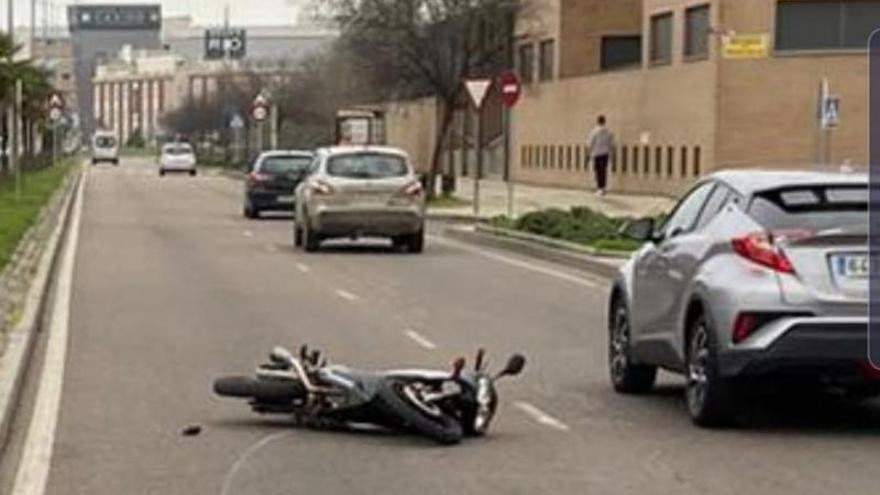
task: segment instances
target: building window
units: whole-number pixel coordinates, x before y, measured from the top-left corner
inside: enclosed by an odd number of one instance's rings
[[[575,159],[574,157],[575,165],[575,172],[579,172],[581,168],[581,146],[576,146],[575,149]]]
[[[651,165],[650,146],[643,146],[643,174],[649,177],[651,169],[650,165]]]
[[[700,177],[702,172],[701,169],[701,149],[698,145],[694,150],[693,161],[693,173],[694,177]]]
[[[566,149],[566,169],[569,171],[573,170],[572,169],[572,151],[571,146],[567,146]]]
[[[777,4],[775,49],[781,50],[866,49],[870,34],[877,26],[880,15],[880,0],[847,0],[825,1],[787,0]]]
[[[641,36],[637,35],[623,35],[621,36],[603,36],[601,40],[601,51],[600,68],[604,71],[631,67],[640,65],[641,61]]]
[[[674,154],[674,148],[671,146],[667,146],[667,167],[666,172],[667,178],[672,178],[673,174]]]
[[[666,13],[651,17],[650,24],[650,39],[651,43],[650,50],[650,63],[656,65],[667,64],[671,63],[672,57],[672,39],[673,17],[672,13]]]
[[[628,146],[621,146],[621,173],[626,175],[628,167]]]
[[[710,17],[710,5],[703,5],[691,8],[685,10],[685,27],[684,56],[688,59],[706,59],[709,55]]]
[[[519,73],[523,83],[530,83],[534,81],[535,59],[535,48],[533,43],[524,44],[519,46]]]
[[[543,81],[552,80],[554,76],[555,60],[554,62],[555,52],[555,43],[553,39],[540,42],[539,80]]]
[[[688,148],[682,145],[681,150],[680,175],[681,178],[687,178],[688,158]]]

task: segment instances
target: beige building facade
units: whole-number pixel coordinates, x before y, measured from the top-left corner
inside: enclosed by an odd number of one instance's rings
[[[523,17],[518,33],[517,64],[525,83],[523,98],[513,112],[512,157],[513,175],[517,181],[534,184],[586,188],[592,185],[586,138],[598,115],[606,115],[618,141],[617,158],[611,169],[612,190],[632,192],[678,194],[699,177],[719,168],[758,166],[810,167],[848,162],[864,166],[868,160],[867,127],[868,57],[865,48],[870,31],[880,26],[880,0],[534,0],[542,6],[533,6]],[[823,79],[842,105],[838,127],[821,134],[818,126],[819,88]],[[749,52],[736,49],[751,42]]]

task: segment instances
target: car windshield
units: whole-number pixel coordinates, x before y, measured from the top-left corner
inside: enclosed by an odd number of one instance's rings
[[[163,149],[163,153],[169,155],[175,156],[192,154],[193,150],[191,146],[183,144],[185,145],[166,145]]]
[[[868,188],[864,186],[845,186],[829,185],[827,186],[793,187],[764,191],[756,194],[749,207],[749,214],[766,228],[774,230],[797,229],[805,229],[819,231],[848,226],[866,226],[868,222]]]
[[[264,173],[275,175],[300,174],[307,172],[313,160],[311,156],[293,155],[286,155],[282,156],[271,156],[264,158],[260,165],[260,171]]]
[[[117,142],[116,138],[112,136],[99,136],[95,138],[95,146],[98,148],[112,148],[116,146]]]
[[[357,153],[332,157],[328,160],[327,171],[329,175],[337,177],[357,179],[379,179],[405,176],[409,171],[406,161],[403,157],[397,155],[378,153]]]

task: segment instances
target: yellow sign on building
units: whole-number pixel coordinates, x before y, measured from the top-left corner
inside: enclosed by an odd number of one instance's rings
[[[724,36],[722,40],[722,51],[724,59],[750,59],[767,58],[769,55],[769,36],[765,34],[752,34],[750,35],[736,35]]]

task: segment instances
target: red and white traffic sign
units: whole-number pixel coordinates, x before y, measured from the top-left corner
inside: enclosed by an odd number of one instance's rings
[[[498,81],[502,100],[505,106],[509,108],[515,106],[521,97],[522,89],[522,84],[517,74],[512,71],[506,71],[499,76]]]
[[[264,121],[268,118],[269,114],[269,105],[268,101],[261,92],[254,100],[252,104],[251,112],[252,118],[256,121],[260,122]]]

